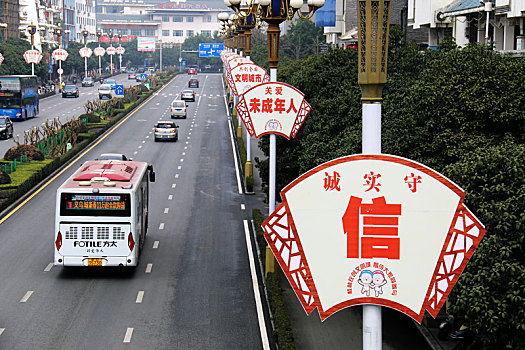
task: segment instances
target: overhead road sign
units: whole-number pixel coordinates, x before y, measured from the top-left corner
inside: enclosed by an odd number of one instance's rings
[[[199,57],[220,57],[220,55],[224,48],[224,44],[222,43],[203,43],[199,44]]]

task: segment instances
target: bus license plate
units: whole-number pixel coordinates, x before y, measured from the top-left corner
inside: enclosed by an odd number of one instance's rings
[[[89,258],[88,261],[88,266],[102,266],[102,259],[98,258]]]

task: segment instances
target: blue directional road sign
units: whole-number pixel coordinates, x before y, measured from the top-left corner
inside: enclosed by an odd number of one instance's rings
[[[147,80],[147,74],[146,73],[142,73],[140,76],[140,79],[143,80]]]
[[[115,95],[118,96],[124,96],[124,86],[122,85],[116,85],[115,90]]]
[[[222,43],[203,43],[199,44],[199,57],[220,57],[220,53],[224,48],[224,44]]]

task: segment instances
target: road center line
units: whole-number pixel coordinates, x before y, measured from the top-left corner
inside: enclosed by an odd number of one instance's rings
[[[49,272],[53,266],[54,265],[53,263],[49,263],[44,270],[44,272]]]
[[[28,301],[29,297],[30,298],[33,293],[33,291],[28,291],[20,301],[20,303],[24,303]]]
[[[145,273],[151,273],[152,267],[152,263],[148,263],[146,268]]]
[[[127,328],[127,329],[123,342],[126,343],[130,343],[133,332],[133,328]]]
[[[142,302],[144,295],[144,291],[139,291],[136,299],[136,303],[142,303]]]

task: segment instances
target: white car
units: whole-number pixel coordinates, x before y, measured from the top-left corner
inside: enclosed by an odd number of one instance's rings
[[[101,100],[105,97],[109,98],[107,99],[112,99],[112,90],[111,85],[107,84],[103,84],[99,87],[98,91],[99,95],[99,99],[101,99]]]
[[[185,101],[179,100],[174,100],[171,104],[171,118],[181,117],[185,119],[187,118],[187,105]]]

